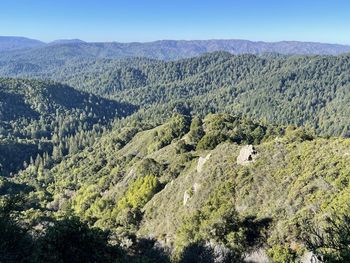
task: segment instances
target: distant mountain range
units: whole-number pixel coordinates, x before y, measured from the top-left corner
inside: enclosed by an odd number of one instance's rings
[[[44,56],[59,57],[64,59],[81,58],[114,58],[137,57],[143,57],[166,60],[172,60],[197,56],[205,53],[217,51],[226,51],[235,54],[241,54],[248,53],[252,54],[273,53],[288,54],[313,55],[317,54],[322,55],[335,55],[350,52],[350,46],[346,45],[320,43],[312,42],[285,41],[277,42],[256,42],[245,40],[193,40],[189,41],[179,40],[163,40],[143,43],[139,42],[126,43],[112,42],[99,42],[91,43],[76,39],[70,39],[58,40],[48,43],[44,43],[40,41],[21,37],[0,37],[0,58],[11,59],[20,57],[25,60]]]
[[[41,47],[46,45],[47,44],[38,40],[22,37],[2,36],[0,36],[0,51],[6,51],[31,48],[36,48]]]
[[[50,45],[56,45],[67,44],[82,43],[86,43],[85,41],[78,39],[57,39],[59,40],[55,40],[47,44]]]

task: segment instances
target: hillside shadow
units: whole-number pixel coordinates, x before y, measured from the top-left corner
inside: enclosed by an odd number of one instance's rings
[[[16,120],[21,118],[25,118],[38,119],[39,117],[39,113],[38,113],[31,108],[28,104],[26,104],[22,95],[9,93],[4,92],[0,91],[0,96],[1,100],[0,107],[0,120],[3,121],[11,121]]]
[[[79,91],[69,86],[65,85],[50,85],[47,89],[53,102],[66,108],[71,110],[77,108],[85,110],[86,109],[92,109],[93,113],[100,117],[104,117],[110,119],[116,117],[125,117],[130,115],[139,109],[138,107],[132,104],[123,102],[118,102],[113,100],[107,99],[91,94]]]

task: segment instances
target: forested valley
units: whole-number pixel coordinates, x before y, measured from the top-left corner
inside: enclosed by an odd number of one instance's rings
[[[32,57],[11,56],[0,59],[0,262],[252,262],[264,258],[265,262],[310,262],[311,258],[324,262],[350,262],[350,182],[350,55],[305,55],[249,54],[235,55],[225,52],[215,52],[192,58],[170,61],[139,57],[119,58],[66,57],[65,51]]]

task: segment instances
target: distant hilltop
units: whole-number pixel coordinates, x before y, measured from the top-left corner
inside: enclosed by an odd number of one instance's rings
[[[49,43],[45,43],[38,40],[30,39],[22,37],[0,37],[0,52],[6,51],[6,55],[20,56],[23,58],[37,56],[48,53],[52,54],[59,53],[60,55],[75,56],[77,55],[92,58],[114,58],[137,57],[143,57],[166,60],[172,60],[193,57],[209,52],[220,51],[225,51],[234,54],[243,54],[247,53],[252,54],[275,53],[290,55],[300,54],[301,55],[338,55],[344,53],[350,52],[350,46],[346,45],[309,42],[292,41],[270,42],[264,42],[260,41],[256,42],[247,40],[214,40],[162,40],[151,42],[133,42],[129,43],[111,42],[86,42],[79,39],[67,39],[57,40]]]
[[[34,48],[41,47],[46,45],[47,44],[43,42],[38,40],[26,38],[24,37],[4,36],[0,36],[0,51],[6,51],[19,49]]]
[[[77,43],[86,43],[85,41],[78,39],[57,39],[59,40],[55,40],[47,44],[52,45],[68,44]]]

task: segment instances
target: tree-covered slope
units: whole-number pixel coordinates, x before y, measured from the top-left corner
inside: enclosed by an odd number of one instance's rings
[[[94,50],[86,53],[85,47],[79,51],[68,49],[69,44],[59,45],[58,54],[48,48],[43,56],[33,53],[33,57],[22,56],[26,51],[18,51],[11,61],[0,59],[1,75],[39,78],[47,81],[0,78],[0,231],[0,262],[11,258],[12,262],[55,262],[69,258],[108,262],[224,262],[246,262],[255,257],[263,257],[272,262],[298,262],[311,253],[326,262],[350,262],[349,196],[350,126],[350,66],[349,55],[327,56],[233,55],[221,51],[193,58],[167,62],[144,58],[113,59],[95,58],[94,52],[115,52],[102,47],[88,46]],[[72,59],[66,59],[67,52],[72,52]]]
[[[331,56],[292,56],[266,55],[262,56],[250,55],[243,55],[235,56],[228,53],[219,52],[204,55],[200,57],[170,62],[159,61],[146,59],[102,60],[63,61],[61,66],[44,66],[40,63],[33,66],[20,66],[16,70],[11,69],[15,64],[6,64],[0,69],[3,75],[13,75],[57,80],[70,85],[76,88],[109,98],[130,103],[145,108],[161,106],[171,112],[176,104],[188,112],[204,115],[211,112],[225,112],[233,114],[243,115],[256,120],[285,125],[290,124],[314,127],[317,133],[322,135],[349,136],[348,106],[349,100],[349,55]],[[29,69],[33,67],[34,71]]]
[[[71,156],[52,168],[41,167],[34,163],[12,180],[33,189],[25,201],[35,209],[23,213],[24,220],[37,220],[43,216],[75,215],[93,226],[114,232],[119,244],[132,244],[134,233],[140,238],[151,238],[157,240],[162,247],[171,247],[174,261],[184,260],[194,254],[200,255],[199,249],[215,249],[238,262],[260,248],[275,262],[295,262],[309,249],[316,253],[335,259],[344,251],[333,249],[329,250],[324,243],[317,251],[310,245],[315,237],[311,229],[315,228],[320,234],[329,223],[326,218],[348,213],[349,177],[349,140],[338,138],[316,138],[303,129],[291,127],[284,129],[275,126],[258,124],[248,120],[224,114],[210,114],[203,120],[197,117],[191,118],[175,114],[169,121],[160,126],[151,127],[146,123],[125,121],[123,127],[106,134],[91,147]],[[10,185],[6,190],[12,192]],[[252,143],[255,147],[246,147]],[[342,254],[343,261],[347,257]]]
[[[12,79],[0,79],[0,137],[1,141],[0,146],[0,173],[3,175],[18,171],[22,167],[24,162],[29,163],[31,156],[34,160],[39,153],[43,157],[44,153],[51,155],[52,153],[59,154],[54,158],[64,155],[69,152],[72,146],[76,151],[83,146],[85,140],[87,145],[88,138],[86,137],[88,133],[94,133],[96,135],[116,117],[124,117],[129,115],[137,109],[133,106],[125,103],[120,103],[75,90],[69,86],[51,82],[47,82]],[[78,135],[82,138],[73,138]]]

